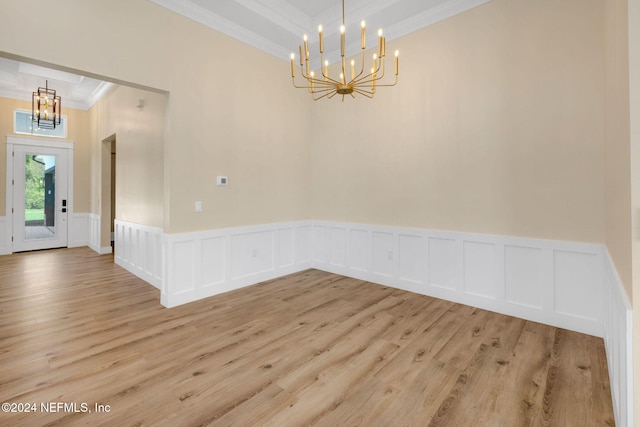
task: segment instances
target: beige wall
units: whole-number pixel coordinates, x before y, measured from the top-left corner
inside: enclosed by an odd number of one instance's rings
[[[166,232],[178,232],[309,218],[309,195],[308,104],[301,94],[290,88],[288,63],[258,51],[145,0],[116,0],[105,2],[78,0],[55,0],[48,5],[48,18],[63,25],[50,34],[49,49],[42,49],[40,37],[34,33],[23,33],[24,23],[41,12],[41,2],[36,0],[8,0],[0,3],[0,16],[12,18],[2,20],[0,27],[0,52],[23,57],[117,80],[164,90],[170,93],[164,157],[164,228]],[[231,186],[222,189],[215,186],[215,175],[228,175]],[[195,200],[203,201],[203,213],[194,213]],[[119,29],[115,31],[97,31],[98,27]]]
[[[633,348],[634,354],[634,406],[635,410],[634,417],[635,427],[640,427],[640,0],[628,0],[629,81],[630,121],[631,170],[632,226],[632,263],[633,285],[632,292],[634,344]]]
[[[121,86],[104,97],[93,107],[96,130],[92,152],[94,169],[93,174],[94,202],[91,210],[106,217],[107,235],[110,230],[109,222],[111,194],[110,190],[111,176],[109,167],[111,160],[111,145],[105,146],[105,140],[115,136],[117,148],[116,175],[116,218],[140,224],[163,228],[164,197],[164,126],[167,95]],[[144,99],[144,108],[137,108],[140,99]],[[102,184],[107,184],[103,193]],[[103,170],[103,163],[108,170]]]
[[[312,186],[314,218],[324,219],[591,242],[604,242],[603,212],[604,60],[602,5],[601,0],[525,1],[497,0],[387,44],[387,51],[401,49],[400,80],[396,89],[379,89],[374,102],[367,100],[313,103],[312,148],[313,167]]]
[[[74,212],[79,213],[90,212],[90,132],[88,119],[89,115],[87,111],[67,108],[63,105],[63,114],[67,116],[68,130],[67,140],[74,141],[74,181],[73,185],[74,197]],[[0,137],[2,141],[0,148],[0,216],[4,216],[6,211],[6,148],[5,144],[7,135],[18,135],[13,132],[13,109],[31,110],[31,102],[4,98],[0,98]],[[32,138],[40,138],[35,136]]]

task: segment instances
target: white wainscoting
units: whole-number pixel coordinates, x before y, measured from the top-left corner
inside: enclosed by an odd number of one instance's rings
[[[90,214],[86,213],[74,213],[70,215],[68,223],[69,228],[68,233],[68,247],[72,247],[89,246],[89,236]]]
[[[164,306],[171,307],[306,269],[311,267],[311,226],[310,222],[279,223],[249,227],[230,228],[203,232],[172,234],[163,235],[164,260],[163,281],[161,301]]]
[[[633,416],[632,349],[632,314],[631,307],[604,245],[523,238],[321,221],[308,221],[175,234],[163,234],[161,229],[116,220],[116,262],[138,276],[160,288],[162,305],[171,307],[306,269],[314,268],[490,310],[604,338],[607,355],[616,425],[631,425]],[[90,218],[91,230],[99,230],[99,218]]]
[[[11,240],[11,224],[8,217],[4,216],[0,218],[0,255],[4,255],[12,253],[11,247],[12,249]]]
[[[120,220],[115,220],[115,250],[114,259],[115,263],[121,266],[137,276],[150,283],[159,289],[163,289],[162,276],[163,265],[162,262],[162,229],[133,223]]]
[[[601,245],[417,229],[385,227],[359,224],[314,221],[313,226],[313,267],[319,269],[461,303],[601,337],[603,336],[603,251]]]
[[[112,248],[110,245],[105,247],[101,247],[101,216],[97,214],[88,214],[88,245],[91,249],[100,254],[108,254],[112,253]]]
[[[603,298],[605,316],[603,320],[604,340],[606,350],[614,413],[617,426],[633,426],[633,359],[632,308],[609,254],[605,248],[604,253],[604,284],[606,291]]]

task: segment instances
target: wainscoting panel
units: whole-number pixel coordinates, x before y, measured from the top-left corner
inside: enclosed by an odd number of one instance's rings
[[[204,238],[201,241],[200,265],[201,273],[200,277],[203,287],[220,285],[225,282],[227,257],[226,254],[226,244],[224,236]]]
[[[277,230],[277,237],[276,241],[278,245],[276,249],[277,253],[275,258],[278,263],[277,267],[282,268],[292,266],[295,262],[295,233],[293,228],[285,228]]]
[[[88,231],[89,235],[88,240],[88,245],[91,249],[100,254],[104,254],[113,252],[111,246],[107,248],[103,248],[100,246],[101,242],[101,216],[96,214],[89,214],[88,219],[89,222],[88,227]]]
[[[433,237],[428,237],[428,257],[427,261],[428,279],[428,286],[447,289],[452,291],[461,290],[459,275],[461,269],[458,265],[459,254],[458,243],[455,239],[449,239]]]
[[[496,287],[498,284],[496,278],[496,245],[494,244],[471,241],[463,241],[464,290],[468,294],[485,298],[496,299]]]
[[[370,270],[371,246],[371,237],[369,232],[365,230],[355,229],[350,229],[348,239],[349,244],[348,247],[348,259],[347,264],[351,270],[358,272],[367,272]]]
[[[519,305],[533,309],[539,310],[543,310],[543,304],[542,249],[538,248],[522,247],[517,246],[505,245],[505,279],[506,301],[512,304]]]
[[[313,227],[310,225],[300,225],[293,228],[295,245],[293,249],[295,258],[295,264],[305,264],[310,265],[312,258]],[[296,268],[293,265],[292,268]]]
[[[633,400],[633,353],[632,308],[609,254],[605,248],[604,253],[604,282],[606,291],[603,296],[604,314],[603,322],[605,347],[607,355],[613,407],[616,425],[621,426],[632,426],[634,415]]]
[[[395,277],[394,258],[395,251],[394,234],[390,232],[372,231],[372,241],[373,245],[372,249],[373,257],[372,259],[373,263],[371,272],[376,276],[386,279]],[[387,283],[385,279],[384,283]]]
[[[563,251],[557,250],[554,254],[555,311],[560,314],[564,314],[596,321],[601,318],[602,284],[602,261],[598,262],[597,255],[593,254]]]
[[[346,265],[346,232],[345,228],[331,227],[328,230],[329,263],[335,266],[344,268]]]
[[[90,231],[90,214],[86,213],[75,213],[71,215],[70,214],[69,223],[68,247],[74,247],[87,246],[89,245]]]
[[[119,220],[115,220],[115,250],[114,259],[115,263],[121,266],[137,276],[152,284],[158,288],[162,288],[162,247],[161,242],[162,230],[159,228],[146,226],[125,221]],[[92,221],[92,230],[94,226],[94,221]]]
[[[236,280],[268,271],[274,270],[274,249],[276,234],[271,230],[268,231],[235,233],[231,235],[231,279]]]
[[[323,221],[315,221],[313,226],[314,268],[449,300],[597,336],[603,336],[601,303],[603,294],[601,245],[418,229],[399,228]]]
[[[161,303],[169,308],[175,306],[306,269],[311,267],[311,253],[314,257],[322,255],[322,251],[312,250],[311,245],[314,235],[323,236],[319,241],[326,243],[327,230],[312,227],[310,222],[300,222],[270,224],[258,226],[232,228],[190,233],[162,234],[164,277],[168,278],[162,285]]]
[[[427,256],[426,249],[426,240],[422,234],[398,234],[398,278],[405,283],[404,287],[411,288],[415,287],[417,292],[421,290],[421,285],[425,283],[426,263]]]
[[[4,216],[0,218],[0,255],[5,255],[11,253],[11,225],[8,217]]]

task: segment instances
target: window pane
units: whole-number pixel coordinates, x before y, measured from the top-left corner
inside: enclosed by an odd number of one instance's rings
[[[29,154],[25,156],[25,240],[43,239],[52,238],[56,236],[55,217],[55,166],[56,156],[34,155]]]
[[[61,124],[54,129],[48,129],[36,128],[38,125],[31,120],[31,111],[14,110],[15,133],[23,133],[42,136],[65,138],[66,136],[66,116],[61,116]]]

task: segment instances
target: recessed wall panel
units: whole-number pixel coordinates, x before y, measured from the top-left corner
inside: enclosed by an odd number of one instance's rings
[[[344,267],[346,266],[346,229],[340,228],[331,227],[329,230],[329,260],[330,264],[337,266]]]
[[[371,252],[371,247],[369,235],[368,231],[352,229],[349,232],[348,266],[352,269],[365,272],[369,270],[369,259]]]
[[[455,290],[457,288],[456,281],[458,276],[457,259],[458,252],[457,247],[456,240],[432,237],[428,239],[428,247],[429,257],[428,261],[429,285],[439,287]]]
[[[300,262],[311,261],[312,239],[312,226],[299,226],[296,230],[297,261]]]
[[[277,232],[277,267],[283,267],[293,265],[295,259],[294,228],[278,229]]]
[[[327,263],[327,227],[319,226],[313,226],[313,236],[312,240],[313,244],[313,257],[314,261],[323,263]]]
[[[194,270],[193,261],[195,253],[195,241],[188,241],[184,242],[175,242],[172,246],[172,269],[171,282],[173,286],[171,290],[172,294],[177,294],[193,290],[195,285],[194,280]]]
[[[235,279],[270,270],[274,268],[273,238],[274,234],[271,230],[263,232],[254,232],[232,235],[231,240],[231,277]]]
[[[423,284],[426,261],[426,252],[422,236],[400,234],[398,237],[398,271],[400,279]]]
[[[463,245],[464,249],[464,286],[465,292],[476,295],[491,298],[495,298],[496,274],[496,267],[495,244],[487,243],[465,241]]]
[[[226,255],[225,250],[225,237],[216,237],[214,238],[203,238],[201,242],[202,246],[201,265],[201,275],[202,285],[205,286],[224,282],[225,278]]]
[[[597,255],[562,251],[554,251],[554,258],[555,311],[559,313],[591,319],[598,319],[600,311],[599,303],[602,299],[598,282],[602,280],[597,269]]]
[[[378,275],[392,277],[394,272],[393,267],[394,250],[393,245],[393,233],[377,232],[373,232],[373,272]]]
[[[532,248],[506,245],[505,248],[505,276],[506,298],[507,302],[538,309],[542,309],[543,303],[542,262],[542,250],[538,248]]]

